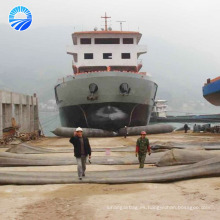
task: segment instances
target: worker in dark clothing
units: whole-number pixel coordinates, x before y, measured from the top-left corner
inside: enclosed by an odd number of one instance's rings
[[[124,128],[124,138],[126,138],[128,134],[127,127],[126,125]]]
[[[41,137],[41,130],[39,128],[38,132],[38,136]]]
[[[186,134],[189,129],[188,125],[186,124],[185,123],[184,128]]]
[[[88,138],[84,136],[83,137],[83,132],[82,128],[78,127],[74,133],[73,137],[71,137],[69,141],[73,144],[74,148],[74,156],[76,157],[77,165],[78,176],[81,181],[82,179],[82,177],[85,176],[86,164],[87,157],[89,154],[89,161],[91,158],[91,149]]]
[[[143,168],[144,166],[144,164],[147,152],[148,152],[148,155],[152,154],[151,153],[149,142],[148,138],[146,138],[146,132],[144,131],[141,132],[141,136],[142,137],[138,138],[136,145],[136,158],[138,155],[139,164],[140,164],[139,168]]]

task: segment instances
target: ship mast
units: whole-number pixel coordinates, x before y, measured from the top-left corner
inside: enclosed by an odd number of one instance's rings
[[[127,21],[118,21],[116,22],[120,22],[120,28],[122,32],[122,23]]]
[[[105,20],[105,31],[109,30],[106,28],[108,28],[107,25],[107,21],[108,23],[107,19],[112,17],[107,17],[107,15],[105,11],[105,16],[100,18],[104,18]]]

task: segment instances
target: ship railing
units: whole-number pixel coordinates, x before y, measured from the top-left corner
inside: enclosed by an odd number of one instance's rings
[[[66,82],[71,81],[74,77],[74,75],[88,74],[93,73],[99,73],[104,71],[90,71],[88,72],[84,72],[76,73],[73,75],[68,75],[65,77],[60,78],[57,80],[57,84],[65,83]],[[117,72],[130,73],[142,75],[147,75],[147,73],[145,72],[141,72],[125,71],[113,71],[115,70],[111,71],[112,72]]]
[[[131,73],[136,74],[147,75],[147,73],[145,72],[141,72],[127,71],[123,71],[111,70],[111,72],[116,72]],[[88,74],[93,73],[97,73],[102,72],[104,71],[90,71],[88,72],[83,72],[75,73],[75,75]],[[104,72],[106,72],[105,70]]]
[[[209,79],[211,78],[207,79],[207,82],[203,85],[206,85],[214,82],[220,80],[220,76],[213,79]]]

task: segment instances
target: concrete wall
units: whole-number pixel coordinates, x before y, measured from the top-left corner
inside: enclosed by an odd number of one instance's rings
[[[0,138],[2,137],[4,128],[13,126],[12,125],[12,118],[15,118],[17,125],[19,125],[19,131],[22,132],[30,132],[37,131],[39,128],[39,123],[38,104],[38,100],[36,96],[37,95],[32,96],[6,91],[0,90]]]

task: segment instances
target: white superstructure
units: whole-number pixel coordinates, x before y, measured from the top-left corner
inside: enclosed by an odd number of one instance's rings
[[[162,117],[166,118],[167,116],[167,107],[168,107],[166,103],[167,103],[167,100],[156,100],[155,103],[153,110],[153,114],[158,117]]]
[[[142,66],[140,62],[138,64],[138,57],[142,54],[146,53],[146,47],[138,45],[138,44],[142,35],[138,32],[126,31],[119,31],[106,30],[102,31],[98,31],[76,32],[72,34],[73,44],[72,46],[67,47],[67,53],[73,56],[73,67],[74,73],[90,72],[99,71],[129,71],[138,72]]]

